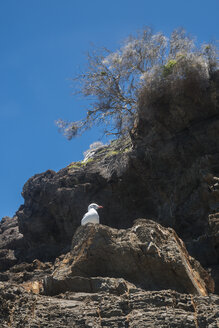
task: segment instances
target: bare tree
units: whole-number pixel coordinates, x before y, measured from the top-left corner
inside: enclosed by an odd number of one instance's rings
[[[85,118],[79,121],[73,122],[67,122],[61,119],[56,122],[61,131],[70,139],[95,125],[100,124],[105,127],[105,134],[124,135],[130,130],[136,117],[139,93],[142,89],[149,88],[154,84],[170,79],[176,78],[181,79],[192,67],[203,72],[208,75],[211,70],[215,70],[218,65],[218,61],[215,48],[211,45],[205,45],[200,49],[196,47],[192,38],[187,35],[183,29],[174,30],[169,39],[161,33],[153,34],[152,29],[148,27],[134,36],[130,36],[122,45],[119,50],[112,52],[105,48],[100,49],[88,54],[88,66],[86,71],[72,80],[79,86],[79,92],[84,96],[89,98],[91,102],[90,106],[87,110]]]

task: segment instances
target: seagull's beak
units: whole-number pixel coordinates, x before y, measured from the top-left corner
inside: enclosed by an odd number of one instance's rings
[[[103,208],[103,206],[98,206],[98,208]]]

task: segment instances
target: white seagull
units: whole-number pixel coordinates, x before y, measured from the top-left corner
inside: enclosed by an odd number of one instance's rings
[[[104,207],[102,206],[100,206],[94,203],[93,203],[88,206],[88,211],[83,217],[81,221],[81,225],[84,225],[88,223],[94,223],[99,224],[99,216],[97,212],[97,209],[102,208]]]

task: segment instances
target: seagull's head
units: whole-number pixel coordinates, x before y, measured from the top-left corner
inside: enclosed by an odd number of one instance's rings
[[[97,209],[102,208],[104,207],[96,204],[97,203],[93,203],[88,206],[88,211],[91,209],[99,210]]]

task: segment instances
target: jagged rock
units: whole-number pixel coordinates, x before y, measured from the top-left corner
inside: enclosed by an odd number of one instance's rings
[[[58,265],[53,274],[49,278],[45,279],[44,289],[46,294],[52,295],[67,291],[78,291],[91,292],[94,281],[91,279],[85,279],[80,277],[105,277],[122,278],[132,283],[141,288],[148,290],[154,290],[171,289],[183,293],[206,295],[210,292],[214,292],[214,282],[200,264],[190,257],[185,248],[183,243],[172,229],[167,229],[156,223],[150,220],[142,220],[137,220],[132,229],[122,230],[114,229],[106,226],[89,224],[79,227],[74,236],[72,242],[72,249]]]
[[[24,204],[17,213],[19,221],[19,228],[30,248],[29,260],[36,258],[43,260],[53,260],[57,255],[69,250],[72,237],[77,228],[84,213],[91,202],[101,203],[105,207],[101,213],[101,223],[117,228],[127,228],[132,226],[133,220],[139,217],[149,217],[167,227],[172,227],[185,242],[190,253],[204,265],[208,267],[218,265],[219,248],[213,243],[214,236],[208,236],[210,216],[219,210],[218,194],[219,164],[219,107],[217,97],[212,97],[212,88],[203,91],[199,99],[193,99],[190,90],[186,90],[181,94],[173,97],[165,98],[160,97],[150,108],[145,105],[143,99],[139,107],[138,119],[131,133],[131,139],[116,140],[107,147],[97,150],[91,159],[86,162],[72,163],[66,168],[56,172],[49,170],[44,173],[36,175],[27,181],[23,189]],[[219,90],[218,82],[216,78],[214,90]]]
[[[179,328],[183,327],[188,328],[194,327],[195,328],[217,328],[219,320],[219,297],[216,295],[211,295],[207,297],[194,296],[187,294],[180,294],[174,291],[167,290],[163,291],[146,291],[139,289],[130,288],[127,292],[120,295],[103,291],[99,293],[69,293],[61,294],[59,298],[53,297],[49,297],[28,293],[26,289],[5,283],[0,283],[0,326],[3,328],[13,327],[32,328],[38,327],[59,328],[74,327],[78,328],[93,327],[97,328],[101,327],[148,328],[156,327],[163,328],[169,327],[174,328]]]
[[[7,270],[9,268],[17,263],[17,259],[14,254],[14,251],[10,249],[1,249],[0,252],[0,270],[3,271]]]
[[[23,236],[19,231],[17,218],[16,216],[12,218],[8,217],[4,217],[0,222],[0,271],[4,271],[8,269],[12,266],[18,263],[20,255],[21,255],[21,251],[25,246]],[[7,278],[2,278],[5,279]]]
[[[23,245],[23,235],[19,232],[18,225],[17,217],[16,216],[12,218],[8,217],[4,217],[0,222],[0,248],[3,249],[3,248],[8,249],[12,249],[14,250],[22,247]]]
[[[117,192],[117,175],[122,176],[128,163],[128,149],[130,149],[130,140],[126,142],[120,140],[115,142],[109,147],[104,147],[101,152],[97,150],[97,154],[92,160],[87,163],[73,163],[66,168],[56,173],[50,170],[42,174],[36,175],[27,181],[23,189],[23,194],[25,201],[24,206],[21,206],[18,212],[19,223],[19,227],[32,251],[39,259],[45,260],[45,256],[54,259],[59,254],[70,249],[72,237],[77,228],[80,224],[82,216],[87,210],[88,205],[93,201],[104,204],[104,209],[101,213],[101,222],[112,226],[121,227],[126,227],[130,226],[133,220],[129,212],[131,208],[126,208],[125,204],[121,202],[121,197]],[[127,190],[121,182],[120,191]],[[127,218],[126,224],[122,218],[125,214]],[[129,199],[131,200],[131,189]]]

